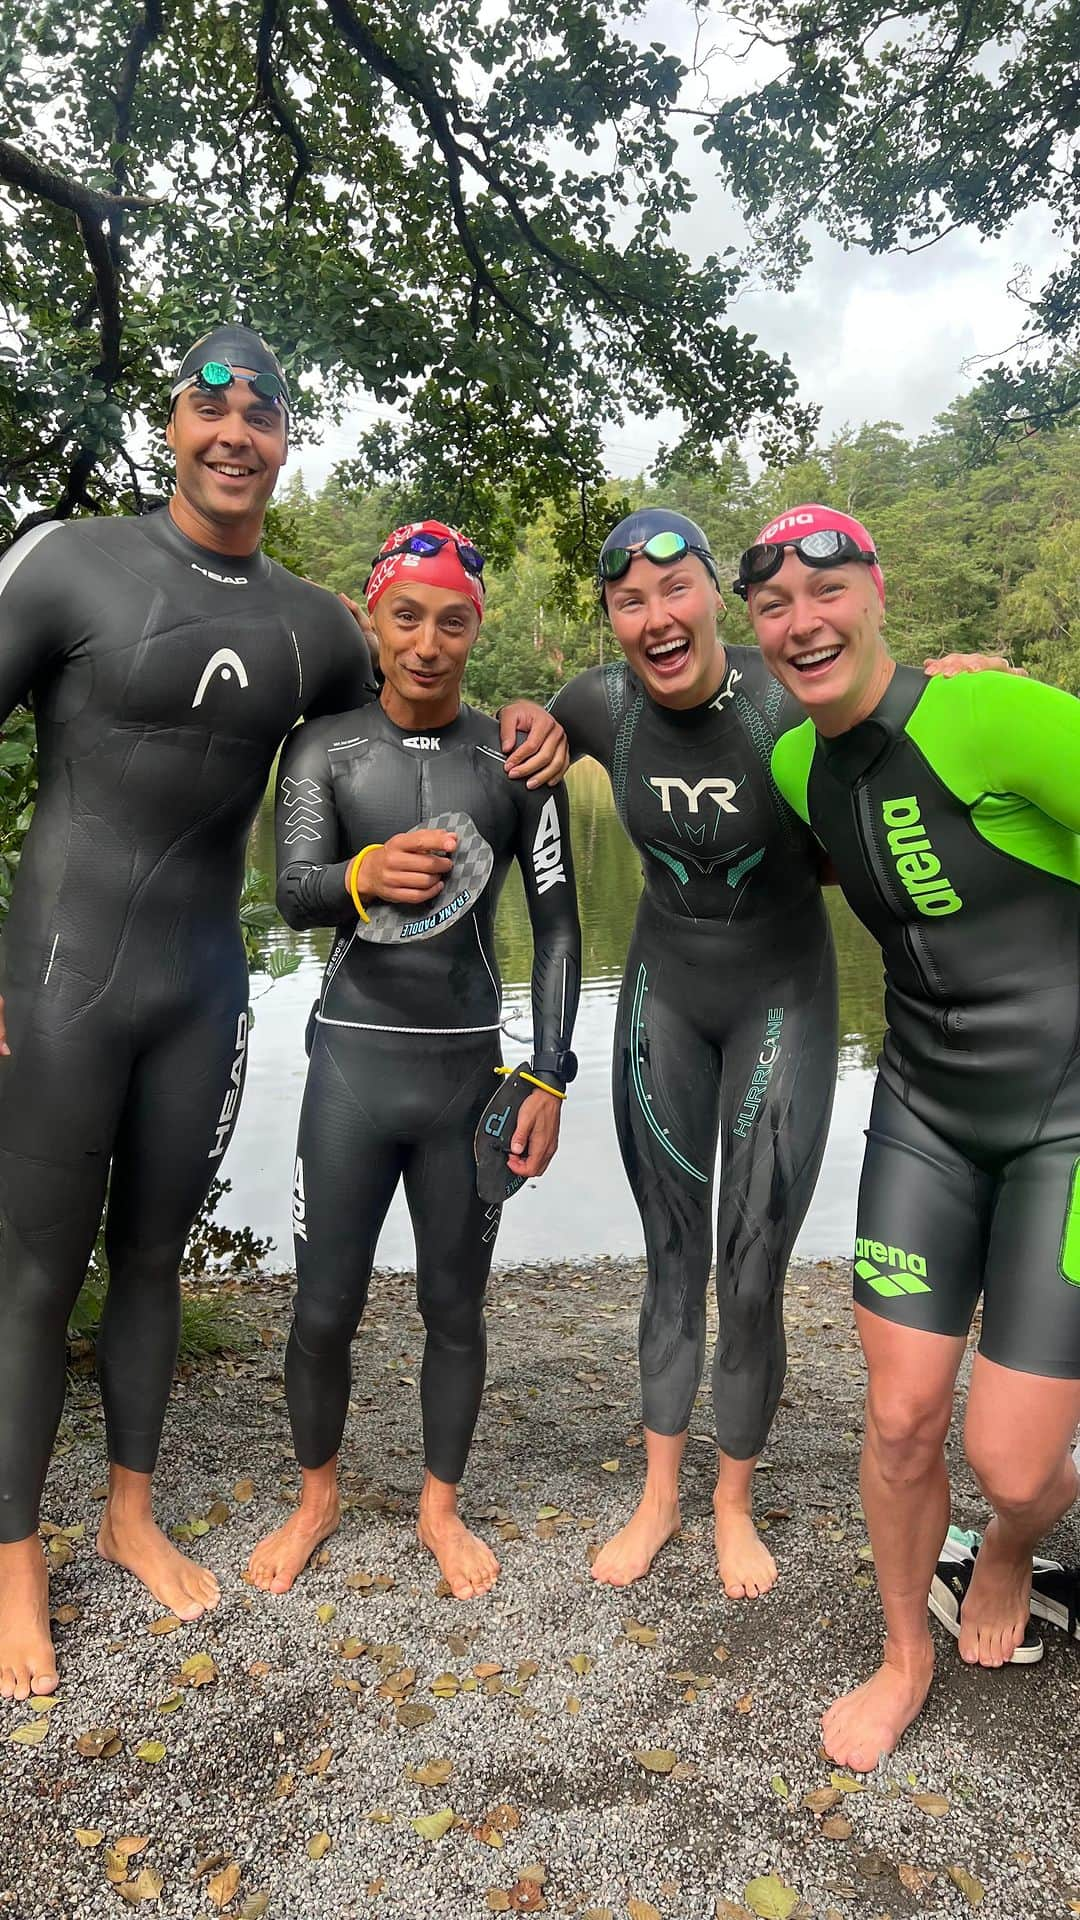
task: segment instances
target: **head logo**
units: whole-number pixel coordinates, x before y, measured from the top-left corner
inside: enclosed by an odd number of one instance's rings
[[[909,1253],[897,1247],[859,1237],[855,1245],[855,1273],[869,1288],[881,1297],[890,1298],[927,1293],[933,1290],[926,1279],[926,1260],[922,1255]]]
[[[247,577],[243,575],[230,576],[219,573],[195,562],[190,562],[192,570],[198,571],[201,575],[217,584],[228,586],[243,587],[249,584]]]
[[[882,814],[889,850],[895,862],[897,876],[921,915],[931,917],[945,916],[959,911],[963,903],[942,870],[922,823],[921,812],[916,796],[883,801]]]
[[[213,654],[207,664],[199,681],[192,704],[193,711],[201,705],[211,681],[219,673],[223,681],[229,682],[235,674],[241,688],[246,689],[249,683],[245,666],[237,653],[232,648],[222,648]]]

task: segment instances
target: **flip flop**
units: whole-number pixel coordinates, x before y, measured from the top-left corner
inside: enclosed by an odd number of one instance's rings
[[[928,1597],[928,1609],[955,1638],[959,1639],[962,1606],[970,1585],[976,1562],[974,1557],[965,1561],[943,1560],[938,1562]],[[1027,1665],[1036,1663],[1044,1657],[1044,1646],[1041,1636],[1030,1620],[1025,1627],[1024,1639],[1011,1655],[1007,1664]]]
[[[451,868],[438,895],[420,908],[377,899],[368,906],[368,921],[359,921],[355,932],[358,939],[376,944],[398,945],[431,939],[472,910],[487,884],[495,864],[492,850],[467,813],[449,811],[419,822],[418,829],[451,832],[458,837]]]

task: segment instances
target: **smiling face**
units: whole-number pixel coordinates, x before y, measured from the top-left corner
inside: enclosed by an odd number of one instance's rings
[[[750,588],[749,612],[757,641],[770,671],[802,705],[820,732],[832,736],[848,730],[874,710],[893,674],[894,664],[886,649],[882,631],[882,604],[868,568],[857,561],[825,569],[807,567],[792,550],[779,570],[768,582]]]
[[[465,668],[481,622],[472,601],[455,590],[412,581],[394,582],[378,598],[372,617],[379,643],[379,664],[385,680],[380,698],[388,717],[398,726],[419,728],[444,725],[455,718],[460,706],[460,691]]]
[[[192,539],[226,553],[249,553],[258,545],[265,509],[287,456],[287,417],[278,406],[260,399],[244,379],[237,379],[227,388],[210,393],[196,385],[180,393],[165,432],[176,459],[176,490],[171,509],[178,526]]]
[[[605,600],[613,631],[631,667],[658,704],[687,709],[703,703],[718,690],[726,669],[726,657],[715,628],[724,604],[707,569],[697,556],[690,554],[669,565],[657,565],[642,554],[635,558],[625,576],[605,587]]]

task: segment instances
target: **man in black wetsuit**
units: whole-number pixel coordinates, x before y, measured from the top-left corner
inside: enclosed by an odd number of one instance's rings
[[[320,998],[300,1124],[294,1188],[297,1294],[286,1360],[286,1391],[303,1488],[300,1506],[251,1556],[250,1577],[262,1589],[284,1592],[339,1520],[337,1462],[350,1396],[350,1343],[363,1313],[379,1233],[397,1183],[403,1178],[416,1238],[417,1294],[427,1333],[420,1388],[425,1464],[417,1531],[458,1598],[486,1592],[499,1572],[494,1555],[457,1515],[457,1496],[479,1408],[485,1369],[484,1297],[500,1212],[479,1199],[472,1139],[497,1083],[501,994],[494,948],[495,906],[511,860],[520,864],[533,934],[534,1088],[517,1117],[509,1169],[525,1178],[543,1173],[555,1150],[579,988],[580,942],[564,788],[548,796],[506,781],[496,722],[460,702],[461,681],[484,609],[478,553],[449,527],[433,521],[399,529],[386,542],[367,588],[385,677],[379,703],[298,729],[281,759],[277,797],[278,903],[290,926],[337,928]],[[408,915],[389,917],[388,942],[375,943],[368,909],[378,902],[398,902]],[[452,856],[468,832],[471,873],[449,877]],[[477,893],[477,847],[494,865]]]
[[[777,742],[771,765],[781,791],[829,852],[850,905],[883,947],[887,1021],[860,1188],[854,1270],[855,1314],[869,1374],[861,1485],[887,1627],[883,1663],[867,1683],[836,1701],[823,1718],[825,1748],[839,1764],[866,1770],[894,1746],[924,1704],[934,1666],[926,1594],[970,1663],[994,1666],[1042,1655],[1028,1624],[1033,1548],[1078,1497],[1078,1474],[1069,1454],[1080,1408],[1080,705],[1061,690],[994,673],[944,682],[894,664],[881,636],[884,585],[870,534],[846,515],[811,503],[779,516],[741,558],[740,581],[766,663],[810,718]],[[983,1311],[965,1418],[966,1455],[995,1513],[976,1557],[946,1582],[932,1579],[950,1513],[944,1445],[968,1329],[980,1293]]]
[[[150,1484],[175,1357],[178,1322],[177,1267],[191,1223],[229,1142],[243,1083],[247,1033],[247,982],[237,912],[247,835],[280,741],[299,717],[354,707],[374,691],[370,663],[350,616],[336,599],[269,562],[258,550],[264,511],[287,452],[288,394],[279,362],[249,329],[224,327],[200,340],[186,356],[173,389],[167,436],[176,458],[177,489],[168,509],[143,519],[107,518],[38,526],[0,560],[0,714],[32,692],[38,732],[40,791],[4,936],[8,1057],[0,1070],[0,1695],[20,1697],[56,1688],[45,1570],[36,1532],[40,1497],[64,1396],[66,1322],[87,1268],[108,1186],[106,1240],[111,1278],[98,1351],[110,1455],[110,1490],[98,1537],[99,1552],[134,1572],[165,1607],[192,1619],[217,1602],[215,1578],[180,1554],[153,1522]]]

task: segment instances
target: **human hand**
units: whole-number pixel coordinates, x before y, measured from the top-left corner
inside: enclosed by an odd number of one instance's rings
[[[537,1089],[523,1103],[518,1114],[508,1158],[510,1172],[525,1177],[537,1177],[544,1172],[554,1156],[558,1146],[562,1101],[553,1094]]]
[[[383,846],[372,848],[365,856],[355,877],[356,890],[362,901],[380,899],[414,907],[429,902],[439,893],[450,870],[457,843],[456,835],[433,829],[414,829],[391,837]]]
[[[565,733],[561,725],[546,709],[531,701],[520,700],[503,707],[498,714],[502,750],[507,756],[505,770],[509,778],[524,778],[529,788],[554,785],[563,779],[570,763],[570,755]],[[526,736],[519,744],[515,744],[518,731]]]
[[[928,676],[950,678],[962,673],[975,673],[983,671],[995,671],[1008,673],[1022,677],[1028,677],[1025,669],[1012,666],[1004,656],[994,654],[968,653],[953,651],[943,656],[924,660],[924,671]]]

